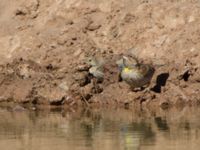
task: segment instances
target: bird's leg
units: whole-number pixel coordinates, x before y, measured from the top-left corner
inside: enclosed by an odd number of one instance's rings
[[[98,83],[97,84],[97,79],[95,77],[93,80],[93,84],[95,91],[95,93],[98,93],[97,85]]]
[[[149,93],[151,90],[150,83],[148,83],[144,88],[143,86],[144,90],[144,93]]]
[[[148,87],[144,89],[144,93],[148,93],[152,90],[150,89],[152,88]]]
[[[134,92],[138,92],[143,90],[143,87],[131,87],[131,90]]]
[[[149,93],[151,91],[151,87],[149,85],[148,83],[148,85],[141,87],[134,87],[136,88],[132,87],[131,89],[133,92],[137,92],[142,91],[145,93]]]

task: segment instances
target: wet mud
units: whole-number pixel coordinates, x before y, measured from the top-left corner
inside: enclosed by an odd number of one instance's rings
[[[76,0],[64,1],[47,1],[33,0],[13,2],[4,0],[0,6],[2,12],[0,22],[0,45],[1,49],[0,54],[0,103],[15,103],[35,105],[46,105],[71,107],[84,106],[88,107],[97,106],[118,106],[128,108],[134,106],[160,107],[164,109],[175,106],[196,105],[200,105],[200,30],[199,26],[200,4],[198,1],[167,1],[162,3],[157,0],[147,1],[137,1],[131,0],[121,1],[91,1],[93,0],[85,1]],[[131,90],[129,86],[119,78],[120,72],[115,62],[130,50],[141,62],[151,64],[155,67],[155,72],[150,85],[150,91],[141,90],[136,92]],[[101,57],[105,59],[104,71],[105,75],[103,81],[95,83],[95,79],[89,72],[90,67],[85,62],[85,58],[90,56]]]

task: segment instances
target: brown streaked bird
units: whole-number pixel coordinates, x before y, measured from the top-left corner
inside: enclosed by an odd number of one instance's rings
[[[136,58],[134,57],[127,57],[123,56],[123,58],[118,61],[117,62],[118,65],[120,69],[120,75],[123,81],[124,81],[130,85],[132,89],[141,88],[142,88],[146,85],[149,85],[155,71],[154,67],[148,64],[140,64]]]

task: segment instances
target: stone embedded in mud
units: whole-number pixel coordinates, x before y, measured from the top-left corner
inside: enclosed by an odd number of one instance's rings
[[[18,112],[27,110],[25,108],[19,105],[17,105],[13,107],[12,110],[16,112],[17,111]]]
[[[22,86],[20,87],[15,87],[14,92],[13,90],[13,94],[12,96],[14,101],[20,103],[25,103],[29,102],[29,96],[31,95],[32,87],[32,86],[27,85],[23,84],[23,88]]]
[[[60,89],[61,88],[55,87],[45,87],[41,89],[37,89],[37,95],[35,95],[35,99],[33,103],[36,104],[45,104],[58,105],[62,105],[64,103],[66,95],[68,94]]]
[[[32,89],[32,85],[31,82],[20,80],[14,80],[16,81],[12,81],[12,83],[9,83],[9,82],[2,85],[1,86],[0,88],[1,98],[2,101],[13,101],[19,103],[25,103],[29,102],[29,97],[31,93]]]
[[[90,31],[94,31],[100,28],[102,26],[99,24],[95,23],[91,23],[85,28]]]
[[[66,82],[63,82],[61,83],[57,86],[63,90],[63,91],[67,92],[69,89],[69,88]]]
[[[65,45],[63,44],[67,43],[67,39],[63,38],[59,38],[57,41],[57,44],[60,45]]]

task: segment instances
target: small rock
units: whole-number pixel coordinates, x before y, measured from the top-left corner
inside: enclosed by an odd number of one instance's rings
[[[27,110],[23,107],[19,105],[16,105],[15,108],[14,106],[12,110],[15,111],[23,111]]]
[[[59,89],[60,87],[63,91],[67,92],[69,89],[69,87],[68,87],[66,82],[61,82],[63,83],[59,84]]]
[[[61,38],[57,40],[57,44],[61,45],[65,45],[63,44],[67,43],[67,39],[63,38]]]
[[[36,110],[36,106],[35,108],[34,106],[30,108],[31,110],[35,111]]]
[[[56,87],[44,87],[46,88],[38,89],[37,93],[37,97],[34,102],[36,104],[45,104],[58,105],[62,105],[64,103],[66,95],[66,92],[62,91],[60,88]]]
[[[101,26],[101,25],[93,22],[89,24],[89,25],[85,28],[90,31],[94,31],[100,28]]]

